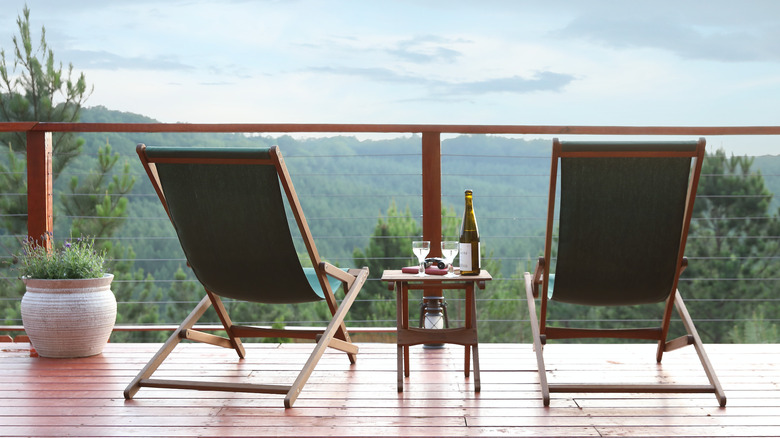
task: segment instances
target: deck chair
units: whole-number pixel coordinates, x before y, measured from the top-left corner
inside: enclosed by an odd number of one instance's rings
[[[316,248],[280,151],[276,146],[268,148],[184,148],[150,147],[140,144],[136,150],[175,229],[189,265],[207,294],[124,391],[125,398],[130,400],[141,387],[169,388],[285,394],[284,405],[288,408],[292,406],[326,348],[330,347],[346,352],[351,363],[355,363],[358,348],[351,342],[344,323],[344,318],[368,276],[368,268],[343,270],[321,260]],[[186,339],[234,349],[240,358],[246,357],[241,337],[284,337],[316,340],[316,346],[292,385],[269,385],[152,379],[152,375],[179,342]],[[325,300],[333,317],[325,329],[276,329],[232,324],[221,298],[284,305]],[[280,185],[283,190],[313,267],[302,267],[291,233]],[[192,327],[211,305],[215,310],[228,337],[222,337],[196,330]],[[346,293],[339,305],[333,292],[340,285]]]
[[[533,274],[525,272],[526,293],[544,406],[550,405],[550,392],[580,393],[589,392],[645,393],[650,392],[715,393],[720,405],[725,406],[726,398],[677,287],[680,275],[688,263],[683,256],[705,149],[705,141],[624,143],[606,142],[561,142],[554,138],[553,145],[544,256],[539,258]],[[656,359],[660,364],[663,353],[688,345],[694,346],[709,381],[708,385],[634,384],[597,385],[548,383],[543,356],[543,346],[548,339],[613,338],[650,340],[658,342]],[[661,326],[646,328],[596,329],[548,326],[547,321],[548,306],[554,301],[587,306],[631,306],[665,302],[663,314],[658,315]],[[688,335],[670,341],[666,340],[674,307],[679,314]],[[552,267],[556,194],[560,159],[560,193],[556,265]],[[535,300],[541,298],[539,318]]]

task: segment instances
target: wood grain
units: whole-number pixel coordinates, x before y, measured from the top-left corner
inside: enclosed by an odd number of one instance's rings
[[[657,436],[661,437],[780,436],[780,345],[706,345],[709,355],[729,396],[729,406],[720,409],[711,394],[551,394],[551,407],[543,408],[532,346],[525,344],[480,344],[481,392],[475,394],[473,379],[463,379],[463,348],[455,345],[436,350],[413,346],[410,358],[413,370],[403,393],[396,392],[396,344],[361,343],[358,363],[350,365],[339,351],[327,350],[292,410],[282,408],[281,396],[146,388],[131,401],[124,401],[121,391],[161,345],[109,343],[101,355],[79,359],[47,359],[30,356],[29,343],[3,343],[0,358],[0,437],[119,436],[423,436]],[[655,343],[618,345],[552,344],[545,346],[549,382],[585,384],[617,380],[640,383],[707,381],[694,352],[684,349],[666,354],[661,365],[655,363]],[[273,344],[245,343],[247,359],[238,359],[234,351],[190,343],[179,345],[160,371],[162,376],[175,378],[181,374],[198,378],[232,382],[259,381],[290,385],[314,344]]]

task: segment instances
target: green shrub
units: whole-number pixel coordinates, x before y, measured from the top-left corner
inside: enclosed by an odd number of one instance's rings
[[[21,276],[29,278],[42,279],[73,279],[98,278],[104,276],[105,251],[97,251],[94,247],[94,239],[81,237],[75,240],[65,240],[60,248],[48,252],[44,246],[36,244],[33,240],[27,239],[23,244],[21,254],[17,255],[18,263],[18,270]],[[44,239],[51,239],[52,235],[46,235]]]

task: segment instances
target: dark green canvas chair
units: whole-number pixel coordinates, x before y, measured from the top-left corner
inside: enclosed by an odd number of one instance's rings
[[[277,147],[263,148],[173,148],[138,145],[137,152],[174,227],[190,267],[205,289],[207,294],[123,393],[128,400],[142,387],[150,387],[285,394],[284,405],[291,407],[327,347],[346,352],[351,363],[355,362],[358,348],[351,342],[343,320],[368,276],[368,268],[343,270],[321,261],[283,159]],[[235,349],[241,359],[246,356],[241,337],[284,337],[317,340],[314,350],[292,385],[267,385],[152,379],[152,375],[179,342],[185,339]],[[333,316],[326,329],[275,329],[233,324],[222,302],[222,297],[243,301],[284,305],[325,300]],[[222,337],[194,330],[193,326],[210,306],[214,307],[228,336]],[[313,268],[303,268],[294,245],[289,223],[297,224]],[[345,296],[339,305],[333,291],[339,286],[343,287]],[[293,216],[288,221],[282,189]]]
[[[694,142],[561,142],[555,139],[553,145],[547,223],[544,256],[540,258],[533,274],[525,272],[526,291],[544,405],[549,405],[551,392],[708,392],[715,393],[720,405],[725,407],[726,399],[677,287],[680,275],[687,265],[684,253],[705,147],[704,139]],[[565,384],[548,384],[542,349],[548,339],[611,338],[652,340],[658,343],[656,361],[661,362],[663,353],[688,345],[694,346],[709,381],[707,385]],[[588,306],[634,306],[665,302],[663,314],[658,316],[661,326],[645,328],[597,329],[561,327],[547,325],[547,311],[552,301]],[[688,334],[672,341],[666,340],[674,307],[678,312]],[[557,253],[553,252],[553,222],[558,222]],[[560,172],[560,200],[556,218],[557,179]],[[534,300],[541,297],[539,318]]]

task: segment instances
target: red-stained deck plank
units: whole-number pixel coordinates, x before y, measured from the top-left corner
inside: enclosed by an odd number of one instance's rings
[[[402,394],[395,391],[396,346],[389,344],[361,344],[357,364],[351,367],[344,353],[327,351],[293,408],[284,410],[282,396],[142,388],[133,400],[125,401],[122,396],[123,389],[160,344],[109,344],[102,355],[80,359],[50,359],[30,357],[29,344],[3,343],[0,354],[0,437],[15,436],[49,437],[58,436],[536,436],[780,436],[780,345],[709,345],[705,346],[729,398],[727,408],[719,408],[712,394],[554,394],[550,408],[542,407],[532,348],[524,344],[481,344],[482,391],[474,394],[472,381],[463,376],[462,347],[452,346],[439,350],[411,349],[411,372]],[[663,365],[655,364],[654,345],[575,345],[553,344],[544,347],[550,380],[586,382],[623,381],[695,383],[704,378],[694,352],[685,349],[665,355]],[[307,358],[311,344],[247,344],[247,358],[240,361],[232,351],[204,345],[187,344],[177,349],[160,371],[160,377],[289,383]]]

